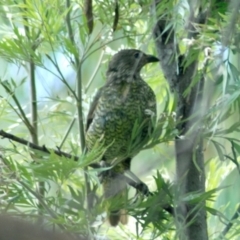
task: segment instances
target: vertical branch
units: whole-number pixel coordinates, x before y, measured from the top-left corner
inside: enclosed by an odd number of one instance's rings
[[[83,153],[85,149],[85,140],[84,131],[83,116],[82,99],[82,77],[81,68],[82,70],[81,63],[80,64],[79,60],[76,61],[77,71],[77,97],[78,95],[77,104],[77,109],[78,119],[78,123],[80,134],[80,140],[82,151]]]
[[[33,58],[32,53],[30,53],[29,61],[30,79],[30,97],[31,115],[31,119],[32,131],[30,131],[31,137],[34,144],[38,144],[38,129],[37,102],[36,86],[35,77],[35,64]],[[25,25],[24,23],[24,27],[26,35],[30,43],[32,41],[29,27],[28,26],[28,19],[25,15],[24,19],[26,23]],[[35,47],[33,43],[32,44],[32,49],[34,52],[35,48]],[[24,0],[24,4],[27,5],[26,0]],[[27,16],[27,9],[25,9],[25,13]]]
[[[80,136],[80,141],[82,153],[86,152],[85,151],[85,137],[84,130],[83,117],[82,96],[82,71],[81,73],[82,67],[80,59],[79,61],[79,57],[76,53],[74,56],[75,66],[77,70],[77,97],[76,101],[77,101],[78,124]],[[66,23],[69,37],[73,46],[76,46],[74,39],[71,23],[70,16],[71,11],[70,10],[71,9],[70,0],[66,0],[66,6],[69,10],[67,14],[66,17]],[[91,205],[90,197],[91,195],[91,189],[89,179],[87,173],[87,168],[88,167],[84,168],[84,175],[86,187],[87,205],[87,212],[90,213]],[[91,236],[91,232],[89,228],[89,233]]]
[[[202,104],[203,78],[199,80],[197,84],[189,89],[191,83],[197,72],[198,60],[199,52],[195,49],[190,47],[184,56],[179,56],[179,48],[175,38],[175,30],[170,20],[172,17],[165,14],[164,19],[161,15],[163,15],[165,6],[160,6],[162,0],[155,0],[155,12],[157,16],[157,22],[154,28],[153,33],[158,54],[163,72],[170,86],[170,89],[174,92],[177,99],[177,129],[182,137],[175,140],[176,166],[176,180],[178,184],[177,202],[177,206],[175,210],[177,232],[181,240],[208,240],[205,205],[204,201],[194,204],[189,204],[183,201],[183,197],[190,193],[196,192],[200,193],[204,193],[205,189],[205,175],[203,151],[203,139],[201,133],[201,121],[202,115],[201,108]],[[200,9],[199,14],[195,19],[193,12],[190,15],[188,30],[188,37],[196,38],[199,33],[193,27],[192,23],[204,23],[207,15],[203,14]],[[184,63],[193,50],[196,55],[195,60],[187,67],[183,71]],[[187,88],[190,93],[186,94]]]
[[[33,60],[31,58],[30,61],[29,65],[30,71],[30,87],[31,101],[30,99],[31,105],[31,120],[33,128],[33,131],[31,135],[32,141],[33,143],[38,145],[38,119],[37,112],[38,114],[37,99],[36,85],[35,76],[35,64]]]
[[[37,145],[39,144],[38,137],[38,117],[37,96],[36,86],[35,71],[35,66],[33,53],[31,53],[30,54],[29,58],[30,82],[30,96],[31,116],[31,125],[32,127],[30,132],[31,138],[33,143]],[[27,9],[25,9],[25,13],[26,15],[24,18],[25,22],[24,27],[26,35],[29,41],[32,45],[31,49],[32,49],[33,52],[36,50],[37,46],[35,43],[35,41],[38,37],[39,34],[40,36],[40,32],[36,35],[35,39],[32,39],[31,33],[29,28],[28,26]],[[42,198],[44,198],[45,190],[45,186],[44,182],[39,182],[38,187],[39,193]],[[43,209],[41,202],[41,200],[39,200],[38,209],[39,207],[39,215],[41,216],[42,214],[41,209]],[[43,219],[39,218],[39,223],[42,224],[42,220]],[[24,0],[24,4],[27,5],[27,4],[26,0]]]
[[[77,97],[76,102],[77,100],[77,106],[78,120],[80,135],[80,141],[82,152],[84,152],[85,146],[85,139],[84,132],[83,117],[82,98],[82,78],[81,67],[82,69],[81,63],[77,54],[74,54],[74,60],[77,73],[77,87],[76,85],[77,91]],[[68,33],[68,35],[70,39],[73,46],[76,46],[73,34],[70,17],[70,10],[71,6],[70,4],[70,0],[66,0],[66,6],[69,10],[66,16],[66,21]]]

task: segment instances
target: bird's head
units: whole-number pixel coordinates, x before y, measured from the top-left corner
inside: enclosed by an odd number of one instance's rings
[[[152,55],[148,55],[139,50],[135,49],[124,49],[115,54],[111,60],[109,64],[107,74],[111,74],[109,73],[114,72],[118,75],[123,75],[127,74],[132,76],[140,74],[142,67],[149,63],[154,62],[158,62],[159,60],[158,58]]]

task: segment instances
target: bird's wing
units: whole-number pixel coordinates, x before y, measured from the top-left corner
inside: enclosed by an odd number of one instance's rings
[[[89,127],[93,120],[96,107],[97,107],[99,99],[100,99],[102,91],[103,91],[103,87],[99,89],[92,102],[90,106],[90,107],[87,117],[86,131],[87,131]]]

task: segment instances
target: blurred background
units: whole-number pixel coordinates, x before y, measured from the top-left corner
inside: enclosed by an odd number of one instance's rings
[[[197,50],[201,48],[209,48],[211,52],[205,78],[205,92],[204,141],[204,155],[205,159],[209,238],[213,239],[220,234],[232,217],[237,212],[240,198],[238,154],[240,150],[239,137],[239,62],[239,17],[233,18],[232,7],[236,1],[213,1],[211,16],[205,26],[196,26],[202,29],[198,39],[187,39],[184,29],[192,9],[188,1],[164,1],[159,9],[154,9],[151,1],[96,0],[92,2],[93,15],[89,17],[86,8],[89,1],[27,0],[19,1],[5,0],[0,2],[0,129],[41,146],[45,146],[50,149],[60,149],[81,159],[77,162],[58,157],[52,153],[48,155],[7,139],[0,139],[1,165],[0,207],[2,211],[34,221],[38,221],[39,214],[44,218],[43,225],[60,228],[78,234],[94,236],[98,239],[175,239],[174,220],[170,218],[166,220],[160,219],[164,224],[137,225],[136,218],[131,217],[129,224],[125,227],[110,228],[104,219],[104,207],[98,202],[101,195],[101,189],[97,176],[97,171],[92,169],[86,172],[84,168],[96,159],[96,153],[83,156],[81,148],[81,127],[79,121],[85,122],[90,104],[96,92],[105,82],[105,75],[109,59],[120,49],[131,48],[139,49],[149,54],[157,55],[152,35],[152,30],[158,13],[166,14],[170,19],[169,24],[176,28],[176,39],[179,43],[181,53],[187,52],[189,46],[193,44]],[[175,184],[175,162],[174,139],[178,134],[170,120],[166,121],[158,141],[152,148],[144,150],[133,159],[131,169],[153,192],[158,189],[156,182],[157,170],[168,185]],[[174,115],[176,102],[174,94],[170,91],[159,64],[150,64],[142,70],[142,77],[156,93],[158,117]],[[97,187],[96,205],[90,214],[86,206],[85,183],[87,175],[92,188]],[[235,218],[233,228],[226,234],[226,239],[239,239],[238,219]],[[78,87],[81,86],[81,105],[82,119],[79,119]],[[199,57],[198,72],[202,70],[205,56],[203,52]],[[200,5],[208,5],[203,1],[196,1]],[[130,196],[134,196],[136,190],[132,189]],[[228,30],[233,22],[232,31]]]

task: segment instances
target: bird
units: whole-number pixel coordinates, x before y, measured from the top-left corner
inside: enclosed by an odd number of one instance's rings
[[[141,69],[148,63],[159,62],[158,58],[152,55],[148,55],[137,49],[123,49],[116,53],[109,62],[108,68],[106,74],[106,82],[97,92],[92,102],[87,116],[86,129],[86,146],[88,151],[91,151],[98,142],[104,150],[101,162],[105,163],[112,167],[108,174],[102,176],[101,182],[103,186],[103,195],[105,199],[109,199],[107,208],[107,214],[110,225],[117,226],[120,221],[123,225],[127,223],[127,215],[124,209],[124,204],[127,200],[127,195],[126,190],[127,184],[121,177],[126,171],[130,171],[131,159],[138,154],[145,143],[149,140],[151,131],[152,131],[154,122],[152,118],[156,115],[156,97],[154,92],[151,88],[142,78],[140,74]],[[122,199],[121,205],[117,199]]]

